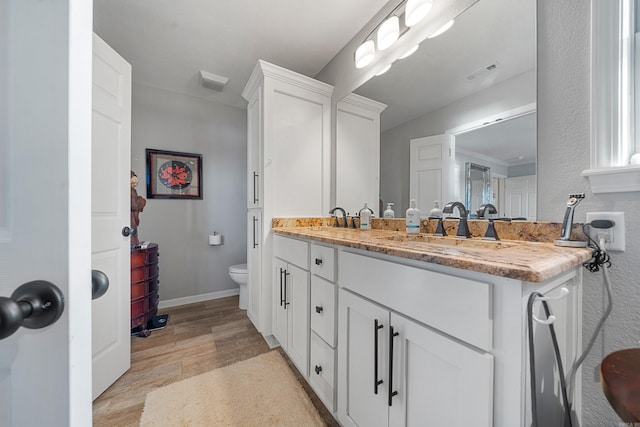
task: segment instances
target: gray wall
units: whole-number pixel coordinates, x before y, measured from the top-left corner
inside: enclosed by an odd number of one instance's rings
[[[599,195],[592,195],[587,180],[580,173],[590,166],[590,2],[582,0],[538,1],[538,219],[559,221],[562,217],[568,194],[574,192],[585,192],[587,197],[576,210],[576,221],[584,221],[586,211],[625,211],[626,233],[626,252],[611,254],[613,265],[609,272],[613,283],[613,312],[583,367],[583,426],[591,427],[620,425],[620,422],[603,395],[595,375],[603,356],[619,349],[637,347],[640,339],[640,222],[637,215],[640,210],[640,192]],[[605,300],[601,273],[590,273],[584,270],[583,309],[584,314],[583,341],[588,340],[603,310]]]
[[[132,102],[132,168],[140,178],[138,194],[146,197],[146,170],[145,149],[150,148],[203,154],[203,200],[150,199],[140,217],[140,239],[158,243],[160,255],[160,300],[194,296],[238,288],[228,275],[228,265],[246,262],[246,110],[235,108],[193,97],[134,84]],[[213,229],[223,234],[225,243],[221,246],[208,246],[208,236]]]
[[[381,152],[380,189],[381,197],[384,202],[395,202],[396,212],[404,212],[409,205],[409,173],[410,139],[441,134],[448,130],[485,118],[492,115],[528,104],[536,101],[535,80],[535,72],[531,71],[520,75],[499,84],[493,86],[440,109],[391,129],[381,134]]]

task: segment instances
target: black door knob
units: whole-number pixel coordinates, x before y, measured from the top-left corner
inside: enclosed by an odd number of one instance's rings
[[[14,291],[10,298],[0,296],[0,340],[10,336],[22,326],[31,329],[37,329],[45,327],[57,321],[64,311],[64,297],[61,290],[52,283],[41,280],[37,280],[23,284]]]
[[[107,291],[109,287],[109,280],[107,275],[101,271],[97,270],[92,270],[92,299],[94,300],[104,295]]]
[[[128,226],[124,226],[122,230],[122,235],[125,237],[132,236],[137,234],[137,230],[129,227]]]

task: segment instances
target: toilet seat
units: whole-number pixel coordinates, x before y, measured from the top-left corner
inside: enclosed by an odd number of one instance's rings
[[[229,272],[232,273],[237,273],[241,274],[243,273],[247,273],[247,264],[245,263],[246,264],[241,264],[233,265],[229,267]]]

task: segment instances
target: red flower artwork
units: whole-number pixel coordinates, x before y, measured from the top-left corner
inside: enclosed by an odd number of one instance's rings
[[[181,189],[189,186],[192,178],[192,173],[189,167],[184,163],[175,160],[173,161],[168,161],[161,166],[158,171],[158,177],[162,184],[170,188],[179,188]]]

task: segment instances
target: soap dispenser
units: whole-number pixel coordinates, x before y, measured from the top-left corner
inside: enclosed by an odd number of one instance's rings
[[[371,217],[373,213],[373,212],[367,205],[367,203],[365,203],[363,208],[359,211],[360,227],[363,230],[370,230],[371,228]]]
[[[436,200],[435,202],[434,200],[434,208],[430,210],[429,218],[442,218],[443,216],[443,212],[441,208],[440,207],[440,201]]]
[[[387,203],[387,205],[386,209],[383,214],[383,217],[386,218],[395,218],[395,213],[393,209],[394,203]]]
[[[406,234],[420,234],[420,210],[416,206],[416,199],[410,199],[410,206],[406,212]]]

